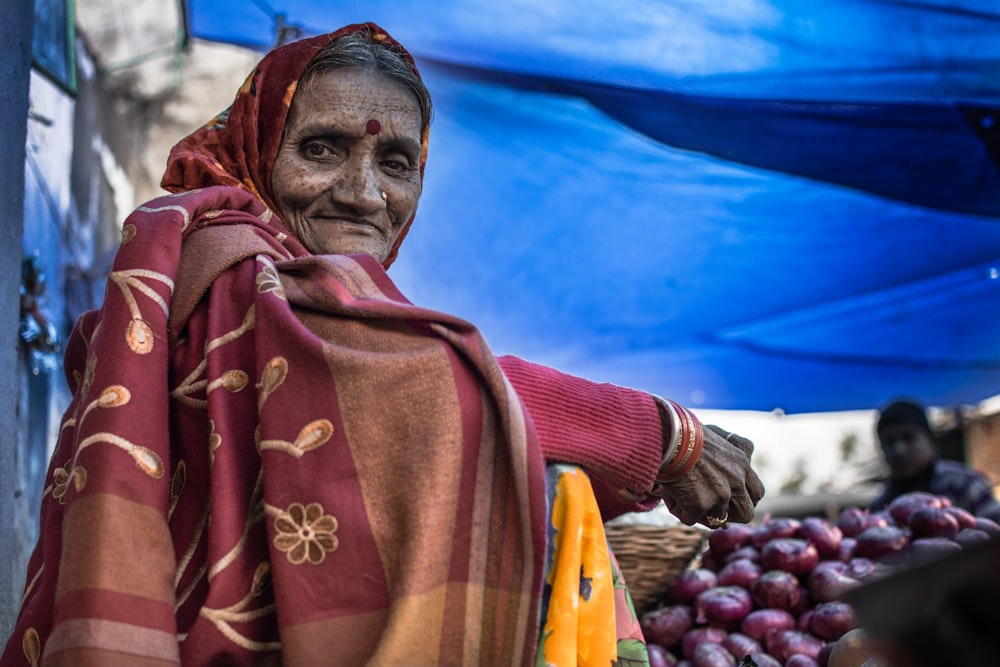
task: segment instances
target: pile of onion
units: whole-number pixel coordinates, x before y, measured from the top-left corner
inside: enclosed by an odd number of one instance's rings
[[[757,525],[734,524],[708,533],[707,547],[696,565],[677,576],[658,607],[643,614],[640,620],[649,650],[651,667],[736,667],[747,655],[760,667],[838,667],[830,658],[841,637],[856,637],[859,629],[853,607],[839,599],[847,591],[877,577],[988,540],[1000,538],[1000,525],[953,506],[948,499],[917,491],[897,498],[881,513],[858,508],[843,509],[835,522],[822,518],[767,517]]]

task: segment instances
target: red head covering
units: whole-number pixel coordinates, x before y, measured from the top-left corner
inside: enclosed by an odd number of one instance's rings
[[[368,22],[346,26],[336,31],[283,45],[266,54],[241,86],[231,106],[200,128],[177,143],[171,151],[160,186],[173,193],[211,186],[225,185],[247,190],[259,198],[273,211],[277,211],[271,189],[271,176],[291,101],[299,81],[307,66],[320,49],[336,38],[363,31],[371,42],[385,45],[400,54],[419,78],[419,73],[409,52],[376,24]],[[413,220],[412,216],[404,226],[383,264],[386,268],[393,262]],[[425,119],[419,172],[422,179],[428,148],[428,130]]]

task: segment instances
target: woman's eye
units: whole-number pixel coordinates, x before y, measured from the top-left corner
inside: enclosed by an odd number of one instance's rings
[[[326,157],[333,154],[331,149],[325,144],[316,142],[312,142],[305,145],[303,149],[306,156],[317,158]]]
[[[389,171],[397,173],[406,173],[410,168],[410,164],[409,160],[389,157],[391,158],[385,158],[382,162],[383,166]]]

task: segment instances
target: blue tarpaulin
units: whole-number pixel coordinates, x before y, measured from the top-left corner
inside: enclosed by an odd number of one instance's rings
[[[467,1],[186,0],[191,36],[267,51],[281,35],[312,34],[367,19],[379,23],[412,51],[434,97],[435,109],[424,193],[415,224],[391,273],[411,300],[476,322],[497,353],[514,353],[589,378],[640,387],[701,408],[819,412],[876,407],[902,394],[939,406],[967,404],[1000,394],[1000,4],[993,0],[843,0],[833,3],[762,0],[599,2],[593,0]]]

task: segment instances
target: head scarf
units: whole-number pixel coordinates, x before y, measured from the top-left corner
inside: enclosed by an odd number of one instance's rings
[[[173,193],[212,186],[225,185],[247,190],[264,202],[271,211],[277,212],[271,185],[272,169],[280,147],[283,131],[291,102],[299,81],[307,66],[320,49],[339,37],[360,32],[366,34],[371,42],[384,45],[402,56],[416,76],[420,76],[411,54],[378,25],[369,22],[346,26],[336,31],[283,45],[266,54],[243,83],[230,107],[175,145],[171,151],[160,186]],[[393,262],[413,220],[412,216],[405,224],[383,264],[386,268]],[[426,120],[421,139],[420,175],[422,180],[427,156],[429,133]]]

